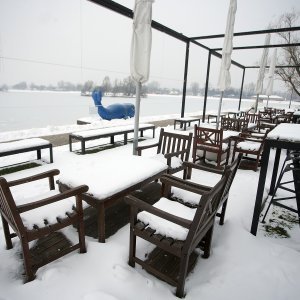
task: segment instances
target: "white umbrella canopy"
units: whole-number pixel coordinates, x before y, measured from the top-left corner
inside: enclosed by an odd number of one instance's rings
[[[234,30],[235,16],[237,8],[237,0],[230,0],[229,10],[228,11],[226,27],[225,34],[222,51],[222,58],[219,76],[218,82],[218,86],[221,92],[221,96],[220,98],[218,111],[217,122],[217,127],[218,129],[221,111],[223,94],[224,90],[230,86],[231,82],[230,70],[231,64],[231,57],[233,45],[233,38]]]
[[[275,70],[276,63],[277,57],[277,49],[275,48],[273,52],[273,53],[270,66],[269,71],[267,76],[268,80],[266,91],[266,93],[269,97],[273,92],[273,86]]]
[[[261,94],[262,93],[264,76],[265,76],[265,70],[268,58],[268,48],[264,48],[263,51],[260,63],[260,66],[257,81],[256,86],[256,90],[257,98],[255,104],[255,113],[257,110],[259,94]],[[265,38],[265,45],[269,45],[270,43],[270,39],[271,37],[269,33],[268,33]]]
[[[277,49],[275,48],[273,52],[273,53],[269,70],[267,77],[268,79],[266,91],[266,95],[268,96],[267,105],[266,105],[268,108],[268,104],[269,96],[273,93],[273,89],[274,77],[275,69],[277,57]]]
[[[152,4],[155,0],[135,0],[134,14],[133,23],[133,29],[131,46],[130,63],[130,69],[132,78],[136,81],[136,95],[135,114],[134,131],[133,150],[133,154],[137,154],[136,148],[138,144],[138,128],[139,124],[140,102],[140,98],[141,84],[147,81],[149,77],[150,67],[150,62],[152,39],[151,25],[152,19]]]

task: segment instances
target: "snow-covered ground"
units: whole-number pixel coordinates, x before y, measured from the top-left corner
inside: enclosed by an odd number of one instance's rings
[[[239,169],[232,186],[224,226],[215,225],[210,259],[205,260],[200,257],[193,271],[186,280],[186,299],[238,299],[258,299],[269,300],[296,299],[300,292],[299,278],[300,262],[300,232],[298,224],[288,223],[285,228],[290,237],[284,238],[266,232],[261,223],[256,237],[250,234],[250,230],[257,187],[259,172]],[[177,299],[174,295],[175,288],[149,274],[139,266],[132,268],[128,265],[129,225],[123,227],[103,244],[90,237],[86,237],[87,247],[87,254],[72,253],[39,269],[35,280],[24,285],[21,278],[22,262],[20,258],[20,241],[14,238],[14,249],[5,251],[5,242],[1,223],[0,230],[0,300],[69,299],[87,300],[138,299]],[[27,176],[54,168],[60,169],[62,176],[71,170],[78,160],[85,160],[88,165],[97,159],[111,161],[116,157],[132,155],[132,143],[128,145],[83,156],[69,152],[68,145],[54,148],[54,163],[3,176],[9,180]],[[46,180],[39,183],[15,187],[13,191],[15,197],[22,197],[28,193],[37,194],[48,189],[48,184]],[[22,161],[35,159],[35,152],[0,158],[0,167]],[[152,246],[143,241],[138,241],[138,254],[142,256],[151,250]],[[101,189],[101,183],[93,175],[82,178],[88,186],[97,183]],[[73,227],[63,231],[69,239],[76,240],[77,234]],[[276,215],[286,213],[277,209],[267,215],[276,219]],[[270,182],[271,172],[269,170],[266,187]],[[115,167],[112,172],[119,173],[123,171]],[[48,156],[47,151],[41,155],[47,160]],[[270,160],[274,160],[274,155],[272,151]],[[37,136],[44,135],[36,130]],[[160,134],[157,128],[156,137]],[[11,133],[9,139],[14,139]],[[134,173],[134,167],[129,171]],[[150,152],[144,154],[151,156]],[[173,130],[171,126],[167,130]]]

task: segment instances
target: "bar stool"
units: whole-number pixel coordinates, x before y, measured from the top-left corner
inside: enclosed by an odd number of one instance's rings
[[[298,214],[298,218],[300,222],[300,151],[292,151],[287,154],[284,162],[275,187],[273,196],[272,197],[262,220],[262,223],[265,223],[265,219],[271,205],[272,204],[289,210],[294,212]],[[278,201],[293,199],[296,198],[297,210],[281,203]],[[278,189],[282,189],[295,194],[294,196],[286,197],[275,197]],[[283,181],[283,178],[286,173],[292,171],[293,173],[293,180],[287,181]],[[295,189],[288,188],[286,185],[293,182]],[[287,162],[292,161],[291,164]]]

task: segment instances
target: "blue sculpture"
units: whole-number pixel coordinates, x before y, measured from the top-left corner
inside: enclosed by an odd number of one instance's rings
[[[135,107],[132,103],[113,104],[106,107],[104,107],[101,103],[102,97],[102,93],[100,89],[95,89],[92,94],[92,97],[94,101],[95,105],[98,109],[98,113],[101,118],[106,120],[119,119],[125,119],[129,118],[134,117],[135,113]]]

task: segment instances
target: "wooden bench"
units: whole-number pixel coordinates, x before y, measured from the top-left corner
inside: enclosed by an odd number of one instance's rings
[[[191,122],[198,122],[198,126],[200,126],[200,118],[188,117],[184,118],[179,118],[174,120],[174,131],[176,128],[176,124],[179,123],[181,129],[183,127],[184,129],[185,131],[188,123],[189,128],[191,126]]]
[[[134,125],[127,125],[125,126],[119,126],[106,128],[96,129],[85,131],[76,132],[69,135],[69,148],[72,153],[72,144],[73,140],[80,141],[81,143],[81,154],[85,154],[86,146],[85,142],[93,140],[110,137],[110,143],[114,145],[114,137],[118,135],[124,135],[124,143],[126,146],[128,139],[128,134],[134,132]],[[144,130],[153,130],[153,139],[155,136],[155,126],[151,124],[140,124],[139,127],[140,136],[143,137]]]
[[[40,138],[30,138],[32,139],[27,139],[10,142],[1,143],[0,146],[0,157],[23,153],[33,151],[37,151],[37,159],[41,160],[41,151],[42,149],[46,149],[48,148],[50,152],[50,163],[53,163],[53,155],[52,144],[48,141],[44,139]]]

